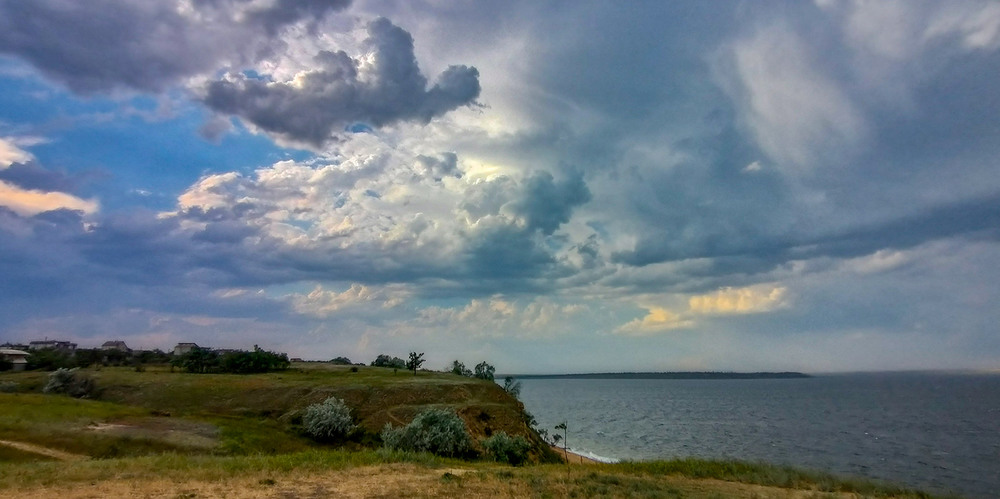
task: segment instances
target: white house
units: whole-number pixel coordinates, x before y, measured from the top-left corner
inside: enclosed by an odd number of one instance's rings
[[[29,353],[21,350],[5,348],[1,348],[0,351],[0,357],[13,363],[13,371],[22,371],[26,368],[27,362],[27,357]]]
[[[172,353],[176,356],[184,355],[194,349],[199,348],[198,344],[192,343],[186,343],[182,342],[177,344]]]
[[[32,350],[49,348],[53,349],[72,352],[77,348],[77,344],[68,341],[52,340],[45,339],[47,340],[41,340],[31,341],[28,348]]]
[[[108,341],[102,344],[102,350],[116,350],[127,353],[131,353],[131,349],[127,346],[125,342],[120,340],[111,340],[113,341]]]

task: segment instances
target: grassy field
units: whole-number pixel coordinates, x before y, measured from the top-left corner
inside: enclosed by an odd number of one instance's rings
[[[514,468],[482,462],[468,462],[437,458],[428,455],[377,451],[316,450],[282,455],[232,456],[193,456],[173,454],[64,463],[16,463],[0,468],[0,489],[18,497],[224,497],[408,497],[449,498],[541,497],[722,498],[730,497],[845,498],[870,497],[928,498],[927,494],[863,482],[840,480],[830,476],[762,465],[700,461],[576,465],[542,465]]]
[[[769,465],[695,460],[587,465],[542,464],[513,468],[486,461],[457,461],[419,454],[386,451],[378,447],[377,432],[386,423],[403,424],[425,407],[449,407],[459,412],[475,439],[500,430],[533,438],[536,459],[552,453],[525,424],[521,405],[494,383],[440,373],[418,373],[363,367],[352,373],[349,367],[306,363],[284,372],[259,375],[212,375],[172,372],[167,368],[152,368],[142,372],[117,367],[84,372],[96,379],[100,392],[93,401],[39,393],[47,378],[47,373],[3,373],[0,378],[9,393],[0,393],[0,442],[0,477],[0,491],[10,497],[329,497],[859,497],[929,497],[918,492]],[[346,400],[363,431],[351,440],[334,446],[317,444],[301,435],[297,421],[303,408],[333,395]]]

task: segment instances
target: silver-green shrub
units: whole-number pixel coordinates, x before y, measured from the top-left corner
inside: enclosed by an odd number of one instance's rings
[[[380,434],[384,444],[388,449],[421,452],[428,452],[443,456],[461,456],[469,453],[472,448],[472,440],[468,433],[464,422],[454,411],[443,409],[429,409],[417,415],[408,425],[398,428],[394,428],[388,423]]]
[[[303,415],[302,420],[306,433],[318,440],[330,440],[345,437],[356,429],[350,414],[350,408],[340,399],[331,397],[320,403],[311,405],[307,407]]]
[[[96,384],[93,379],[88,376],[78,373],[77,368],[70,369],[60,368],[49,374],[47,383],[43,390],[44,393],[55,393],[66,394],[78,398],[85,398],[95,395],[97,390]]]
[[[532,446],[528,440],[521,436],[510,437],[507,433],[500,431],[481,441],[482,445],[485,450],[487,455],[497,462],[507,463],[516,466],[523,464],[528,458],[528,452]]]

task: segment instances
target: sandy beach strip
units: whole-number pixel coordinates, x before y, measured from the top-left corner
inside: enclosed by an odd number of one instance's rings
[[[571,464],[605,464],[598,461],[575,453],[566,451],[562,447],[551,446],[553,450],[559,454]]]

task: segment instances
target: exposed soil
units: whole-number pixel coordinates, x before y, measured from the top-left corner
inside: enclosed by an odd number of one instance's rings
[[[89,459],[88,456],[70,453],[63,451],[27,443],[5,440],[0,440],[0,444],[23,451],[41,455],[61,460],[78,460]]]

